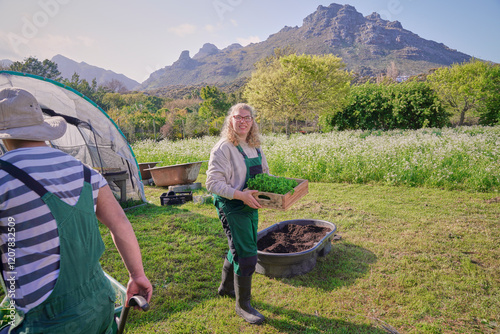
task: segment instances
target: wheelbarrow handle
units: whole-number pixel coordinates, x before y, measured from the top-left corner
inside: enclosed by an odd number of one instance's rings
[[[150,310],[149,309],[149,305],[144,297],[139,295],[135,295],[129,299],[128,304],[129,306],[123,308],[120,317],[118,321],[118,328],[116,334],[121,334],[124,332],[125,326],[129,311],[130,307],[137,306],[138,306],[144,311]]]
[[[149,309],[149,305],[144,297],[140,295],[135,295],[130,298],[128,303],[130,307],[131,306],[138,306],[144,311],[148,311]]]

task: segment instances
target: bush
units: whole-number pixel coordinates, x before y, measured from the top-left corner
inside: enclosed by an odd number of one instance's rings
[[[483,104],[478,108],[479,116],[480,114],[479,124],[484,125],[488,125],[492,126],[500,124],[500,65],[495,66],[491,67],[486,83],[487,88],[483,98]]]
[[[339,130],[358,129],[364,130],[377,129],[387,130],[398,129],[417,129],[427,127],[441,127],[447,124],[450,116],[442,106],[436,94],[426,82],[411,81],[401,84],[380,85],[369,83],[352,87],[347,106],[341,111],[328,119],[329,125]]]

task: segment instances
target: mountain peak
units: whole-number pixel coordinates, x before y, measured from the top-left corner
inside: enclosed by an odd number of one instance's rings
[[[193,58],[194,59],[200,59],[205,57],[208,56],[216,54],[220,51],[214,44],[209,43],[205,43],[203,46]]]
[[[381,21],[382,19],[379,13],[373,12],[373,13],[367,16],[366,15],[366,19],[370,20],[371,21]]]
[[[240,44],[238,43],[234,43],[226,47],[223,51],[227,51],[229,52],[243,48],[244,47]]]
[[[180,56],[178,60],[172,64],[172,68],[178,69],[191,70],[197,67],[198,63],[198,62],[190,57],[189,52],[188,50],[183,50],[185,51],[182,51]]]
[[[337,4],[333,3],[327,7],[320,5],[318,6],[316,11],[313,13],[307,16],[303,21],[303,26],[315,25],[319,22],[331,19],[337,16],[338,11],[344,6]]]
[[[388,28],[403,29],[402,24],[398,21],[388,21],[381,18],[380,14],[373,12],[373,13],[365,17],[367,21],[379,24],[388,27]]]
[[[327,31],[332,33],[333,38],[327,42],[332,43],[340,41],[346,41],[349,43],[353,43],[355,38],[354,33],[359,30],[359,26],[363,25],[366,21],[362,14],[356,11],[354,7],[350,5],[341,5],[332,3],[329,7],[319,6],[317,10],[304,19],[302,28],[304,34],[304,38],[309,38],[322,35]]]

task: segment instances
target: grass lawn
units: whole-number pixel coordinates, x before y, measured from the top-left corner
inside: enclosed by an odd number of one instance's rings
[[[309,193],[287,211],[260,209],[259,231],[282,220],[302,218],[323,219],[336,224],[341,240],[333,241],[332,252],[320,258],[311,273],[296,277],[275,279],[255,273],[253,283],[253,305],[267,318],[262,326],[249,325],[234,313],[234,299],[217,296],[216,291],[227,246],[227,242],[213,205],[189,202],[179,206],[160,206],[160,196],[167,189],[158,187],[146,187],[146,195],[151,204],[127,211],[141,246],[146,273],[155,288],[149,312],[132,311],[126,328],[132,333],[500,333],[500,195],[496,193],[478,193],[409,187],[329,183],[309,183]],[[107,230],[103,227],[102,232],[107,248],[102,260],[103,268],[123,284],[127,283],[127,275]],[[204,185],[205,177],[201,173],[197,181]]]

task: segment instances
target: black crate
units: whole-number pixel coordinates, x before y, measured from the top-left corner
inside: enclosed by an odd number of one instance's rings
[[[168,193],[163,193],[160,197],[161,206],[162,205],[174,205],[183,204],[188,201],[192,201],[193,200],[192,193],[191,191],[187,192],[174,192],[172,191]]]

